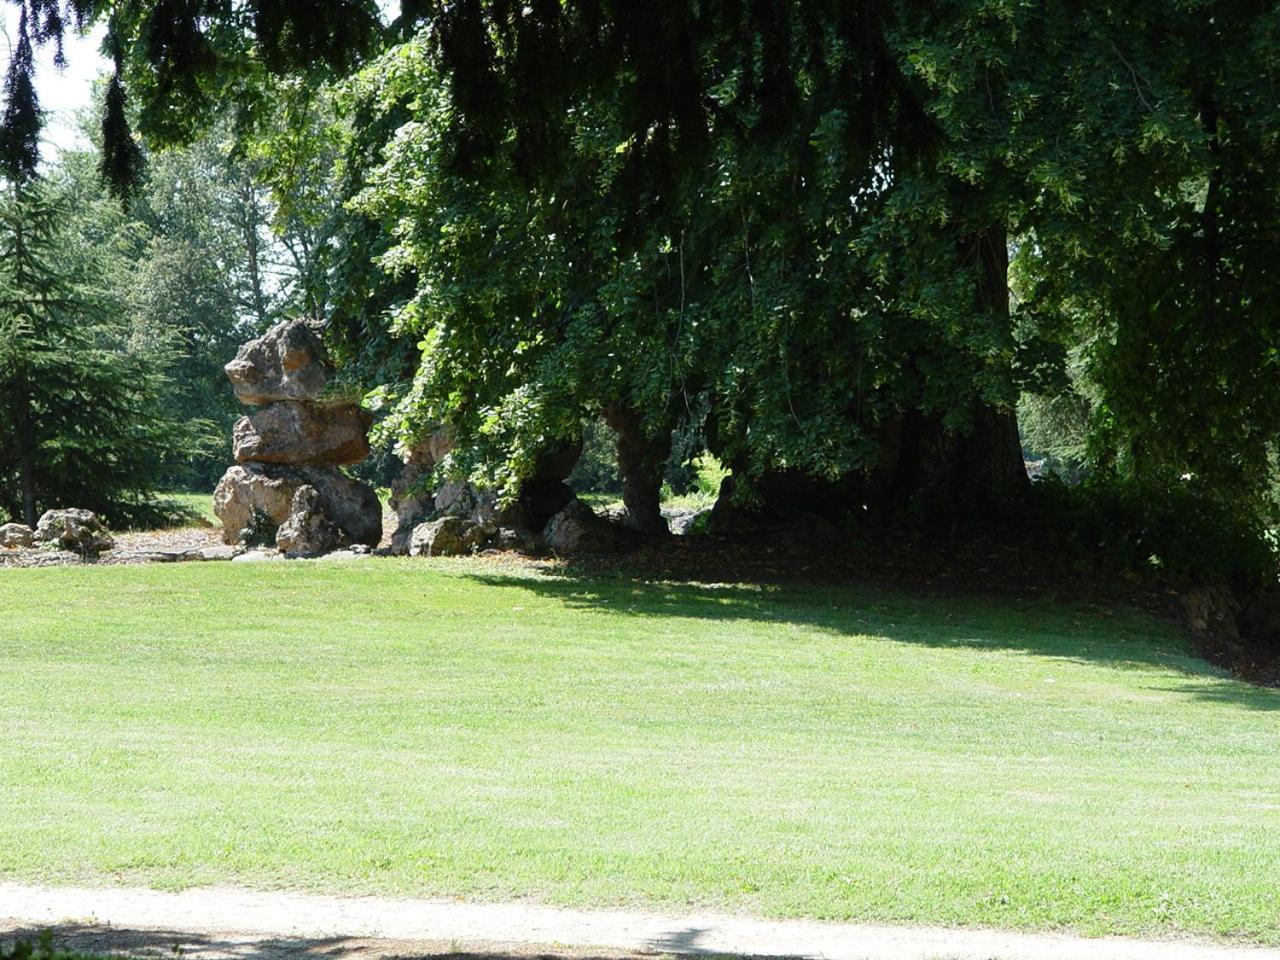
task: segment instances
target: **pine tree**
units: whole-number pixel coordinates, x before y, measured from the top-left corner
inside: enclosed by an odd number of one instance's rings
[[[168,416],[163,404],[165,382],[158,372],[165,344],[130,345],[118,306],[97,279],[108,273],[99,255],[68,230],[66,212],[52,187],[36,179],[10,187],[0,202],[0,510],[33,525],[44,508],[77,506],[95,510],[117,525],[143,519],[156,510],[149,500],[166,457],[189,443],[183,432]]]

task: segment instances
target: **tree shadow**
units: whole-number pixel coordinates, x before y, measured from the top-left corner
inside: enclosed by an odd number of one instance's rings
[[[1153,691],[1180,693],[1195,699],[1257,710],[1280,711],[1280,690],[1253,686],[1196,656],[1189,637],[1180,627],[1123,602],[1075,601],[955,592],[932,593],[854,585],[778,583],[716,583],[643,579],[618,572],[549,568],[537,575],[517,572],[468,572],[466,578],[493,588],[529,593],[571,609],[624,618],[666,618],[786,624],[823,632],[835,639],[871,636],[918,647],[1016,651],[1052,660],[1147,672],[1162,686],[1148,686]],[[1170,673],[1188,682],[1168,684]]]
[[[695,927],[677,931],[649,944],[644,951],[615,950],[493,942],[460,944],[445,940],[401,940],[347,937],[304,937],[284,938],[243,934],[203,934],[180,930],[133,930],[89,923],[63,922],[50,925],[21,925],[8,928],[0,921],[0,945],[6,945],[6,956],[14,943],[25,940],[34,944],[47,930],[57,951],[79,955],[139,958],[161,957],[188,960],[328,960],[332,958],[353,958],[357,960],[627,960],[677,955],[695,955],[705,957],[734,957],[740,960],[794,960],[781,957],[767,958],[705,950],[697,945],[704,931]]]

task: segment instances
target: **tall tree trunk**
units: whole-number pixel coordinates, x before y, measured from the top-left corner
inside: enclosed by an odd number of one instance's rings
[[[670,532],[661,512],[661,490],[663,470],[670,453],[670,436],[656,440],[645,436],[640,415],[616,405],[611,405],[604,410],[604,419],[618,435],[617,448],[618,463],[623,480],[623,496],[628,525],[647,535],[662,535]]]
[[[868,479],[865,493],[869,502],[881,512],[890,513],[913,507],[937,517],[987,519],[1002,516],[1024,496],[1029,486],[1014,409],[997,408],[973,398],[970,429],[962,434],[945,430],[941,416],[908,411],[885,428],[881,443],[880,466]],[[980,268],[974,296],[977,308],[1007,322],[1009,311],[1007,238],[1003,224],[965,239],[961,252]]]

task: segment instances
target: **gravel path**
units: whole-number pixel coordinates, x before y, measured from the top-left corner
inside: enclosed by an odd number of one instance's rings
[[[524,956],[541,953],[568,956],[632,956],[643,954],[700,954],[822,958],[826,960],[1228,960],[1280,960],[1280,950],[1199,942],[1098,939],[994,931],[767,920],[711,914],[677,915],[560,909],[521,903],[495,904],[442,901],[351,898],[205,887],[174,893],[129,888],[79,889],[0,884],[0,930],[31,931],[50,926],[61,937],[104,937],[98,948],[216,957],[293,958],[362,955],[407,957],[462,952]],[[112,942],[110,931],[125,939]]]

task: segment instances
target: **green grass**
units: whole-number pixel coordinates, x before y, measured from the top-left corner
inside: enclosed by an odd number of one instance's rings
[[[220,522],[213,511],[213,493],[200,492],[166,491],[154,495],[161,501],[172,503],[195,519],[212,526],[218,526]]]
[[[1074,929],[1088,933],[1209,934],[1280,943],[1280,693],[1240,685],[1194,659],[1173,629],[1138,616],[1027,602],[917,598],[850,589],[758,589],[557,578],[471,562],[354,562],[0,570],[0,880],[181,885],[212,883],[483,898],[531,897],[558,904],[720,908],[769,915]]]

